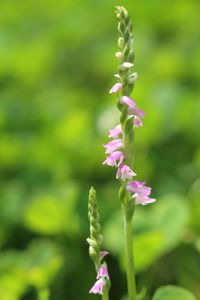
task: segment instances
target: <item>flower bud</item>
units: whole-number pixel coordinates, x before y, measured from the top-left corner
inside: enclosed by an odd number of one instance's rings
[[[136,72],[135,72],[131,74],[127,77],[127,79],[129,83],[129,84],[134,82],[138,77],[138,73]]]
[[[129,42],[129,47],[132,48],[134,43],[134,39],[132,37]]]
[[[123,62],[120,67],[120,70],[123,70],[131,68],[133,65],[133,63],[127,62]]]
[[[120,61],[123,57],[123,56],[122,52],[116,52],[115,55]]]
[[[124,38],[120,37],[119,36],[118,43],[118,47],[121,49],[123,49],[125,44]]]

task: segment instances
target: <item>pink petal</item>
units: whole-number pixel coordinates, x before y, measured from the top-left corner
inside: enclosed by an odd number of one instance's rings
[[[100,251],[99,255],[100,253],[100,257],[101,259],[105,257],[105,256],[109,254],[109,252],[107,251]]]
[[[119,100],[121,104],[125,104],[131,108],[133,108],[136,104],[131,98],[126,96],[121,96]]]
[[[117,92],[118,91],[122,90],[123,85],[121,84],[123,83],[117,83],[110,89],[109,93],[111,93],[109,94]]]
[[[106,283],[104,279],[105,278],[100,278],[100,279],[96,281],[92,288],[90,289],[89,293],[99,294],[102,295],[103,293],[103,287],[104,287]]]
[[[118,125],[112,129],[109,130],[109,136],[107,137],[111,138],[115,138],[118,137],[119,134],[123,134],[122,133],[121,125],[120,124]]]
[[[144,115],[147,113],[145,112],[140,109],[135,107],[131,107],[130,109],[129,107],[129,114],[132,115],[133,115],[144,118]]]
[[[113,152],[110,156],[109,155],[106,159],[102,164],[104,165],[108,164],[106,165],[118,167],[123,161],[124,159],[124,155],[122,151],[117,151]],[[117,165],[117,160],[119,160],[118,164]]]
[[[117,179],[121,178],[121,180],[125,181],[126,179],[130,179],[134,176],[136,176],[136,173],[131,170],[127,165],[121,165],[118,170],[116,176]]]
[[[107,268],[105,264],[104,264],[102,265],[101,265],[98,271],[97,275],[97,279],[101,278],[101,277],[109,279],[109,276]]]
[[[135,116],[134,119],[134,125],[132,125],[136,128],[141,127],[139,126],[143,126],[143,124],[139,117]]]

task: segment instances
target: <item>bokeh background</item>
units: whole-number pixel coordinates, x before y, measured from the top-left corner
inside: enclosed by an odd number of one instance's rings
[[[181,285],[200,297],[200,32],[199,16],[200,6],[199,0],[137,0],[133,1],[91,0],[27,1],[1,0],[0,5],[0,247],[0,300],[47,300],[49,291],[51,300],[73,300],[100,299],[87,293],[95,281],[94,267],[88,256],[88,247],[86,240],[89,234],[87,215],[87,196],[90,185],[94,185],[97,191],[104,237],[103,250],[108,250],[111,254],[106,258],[112,280],[111,300],[121,300],[126,292],[124,260],[122,219],[118,197],[118,183],[115,179],[115,169],[101,165],[105,157],[102,144],[108,141],[108,129],[116,125],[119,116],[116,106],[116,96],[107,93],[115,81],[113,76],[116,72],[118,63],[114,55],[117,50],[118,35],[114,11],[114,5],[125,5],[133,18],[136,58],[134,71],[140,73],[132,96],[140,108],[148,112],[143,128],[138,128],[135,134],[135,169],[139,180],[146,180],[153,189],[153,196],[158,199],[154,205],[137,208],[133,227],[135,258],[138,288],[147,287],[147,300],[149,300],[157,287],[167,284]]]

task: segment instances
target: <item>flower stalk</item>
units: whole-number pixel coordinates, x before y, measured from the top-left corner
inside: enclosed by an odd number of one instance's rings
[[[120,118],[120,124],[109,130],[109,138],[113,139],[103,146],[106,150],[106,158],[103,164],[117,168],[116,179],[120,180],[119,197],[122,208],[124,224],[126,268],[128,295],[128,300],[138,300],[140,296],[137,295],[135,279],[135,273],[133,255],[132,220],[136,205],[146,205],[157,200],[148,196],[151,194],[151,188],[145,185],[146,181],[142,182],[133,180],[133,177],[138,175],[133,170],[133,152],[134,128],[143,127],[142,119],[146,113],[142,110],[138,108],[136,103],[130,97],[134,87],[134,83],[138,76],[136,72],[132,72],[134,57],[133,45],[134,41],[132,34],[132,22],[125,7],[116,6],[116,15],[118,22],[119,37],[118,42],[119,51],[116,53],[116,57],[119,61],[119,65],[118,74],[113,75],[119,80],[109,91],[110,94],[114,93],[118,93],[118,108],[121,113]],[[103,300],[109,299],[109,295],[110,281],[107,268],[105,261],[102,264],[102,257],[106,255],[106,251],[100,251],[100,247],[102,242],[102,237],[100,233],[99,215],[95,189],[91,188],[89,194],[89,206],[88,204],[90,227],[90,236],[87,240],[90,246],[89,251],[91,257],[94,263],[97,274],[97,280],[89,292],[102,295]]]
[[[96,278],[97,280],[93,286],[90,290],[89,293],[99,294],[102,295],[102,300],[109,300],[109,296],[110,280],[108,272],[106,263],[102,261],[107,254],[110,254],[106,251],[100,251],[101,244],[103,240],[103,238],[101,234],[101,228],[99,220],[99,215],[98,204],[96,196],[96,192],[94,188],[92,187],[91,187],[89,192],[88,207],[88,215],[90,226],[90,237],[86,239],[89,245],[89,254],[91,258],[94,263],[97,274]]]

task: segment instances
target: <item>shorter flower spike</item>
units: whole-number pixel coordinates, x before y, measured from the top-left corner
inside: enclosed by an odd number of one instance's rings
[[[90,238],[86,239],[90,246],[89,249],[89,254],[95,265],[97,271],[99,267],[101,262],[100,253],[100,246],[102,242],[102,236],[100,233],[101,227],[99,222],[99,218],[98,205],[96,197],[96,193],[95,189],[91,186],[89,193],[88,210],[88,214],[90,226]]]

